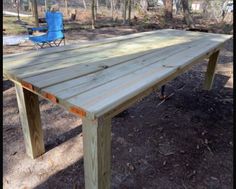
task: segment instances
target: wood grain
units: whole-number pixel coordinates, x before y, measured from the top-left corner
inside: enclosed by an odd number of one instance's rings
[[[130,35],[79,45],[74,45],[66,47],[46,50],[39,52],[27,53],[15,56],[5,56],[3,62],[3,75],[16,83],[16,90],[18,103],[26,147],[27,154],[34,158],[44,153],[43,136],[40,120],[40,115],[37,94],[65,108],[73,113],[82,117],[83,125],[85,184],[86,189],[106,189],[110,188],[111,167],[111,118],[157,88],[191,68],[192,66],[205,58],[210,58],[206,75],[205,88],[209,89],[212,85],[216,63],[220,48],[232,36],[228,35],[181,31],[177,30],[167,29]]]
[[[3,71],[4,76],[10,79],[14,82],[22,83],[27,83],[28,89],[34,93],[42,96],[64,107],[69,110],[83,110],[82,112],[78,111],[73,111],[93,119],[102,115],[110,112],[149,88],[160,83],[167,78],[171,78],[180,74],[185,70],[202,59],[207,57],[218,49],[220,49],[225,42],[233,36],[230,35],[216,34],[165,29],[146,33],[129,35],[110,40],[97,42],[90,44],[80,46],[76,46],[39,53],[41,55],[35,55],[29,54],[25,55],[19,60],[15,57],[4,58]],[[26,68],[21,66],[25,64]],[[70,54],[72,57],[68,58]]]
[[[85,189],[110,189],[111,169],[111,119],[105,119],[99,118],[95,120],[91,120],[84,118],[82,119],[83,125],[83,141],[84,157],[85,179]]]
[[[19,84],[15,84],[16,93],[19,111],[21,123],[24,136],[25,145],[27,154],[32,158],[35,158],[43,154],[45,151],[43,139],[43,133],[41,125],[40,112],[39,107],[38,96],[29,91],[25,89],[20,85]]]
[[[203,87],[204,90],[210,90],[212,87],[214,79],[216,66],[219,54],[220,51],[218,51],[214,53],[210,56],[207,69],[205,76],[205,79]]]
[[[45,56],[49,56],[52,54],[58,54],[69,51],[76,51],[80,50],[84,48],[87,48],[99,46],[105,44],[113,43],[115,42],[128,40],[143,37],[148,35],[152,35],[156,33],[158,33],[162,35],[163,36],[167,35],[167,37],[171,31],[173,36],[182,34],[180,31],[179,33],[173,30],[167,29],[164,30],[152,31],[137,33],[127,35],[123,36],[112,37],[110,38],[95,40],[96,41],[80,42],[79,44],[75,44],[63,46],[56,48],[40,49],[40,51],[31,50],[31,51],[20,53],[8,55],[4,55],[3,58],[4,62],[9,62],[13,63],[18,62],[21,58],[23,55],[27,61],[33,57],[41,58]]]
[[[132,58],[133,55],[139,56],[146,52],[150,50],[164,48],[176,45],[184,45],[188,42],[192,42],[201,40],[202,38],[198,36],[185,38],[180,36],[174,37],[162,38],[158,36],[153,36],[151,39],[147,37],[140,38],[135,40],[130,40],[123,42],[109,44],[109,46],[102,46],[90,49],[84,49],[78,52],[66,52],[62,54],[58,54],[52,58],[48,57],[37,59],[34,57],[29,61],[26,60],[22,62],[16,62],[16,66],[12,63],[6,67],[11,70],[15,72],[14,73],[19,75],[23,78],[39,75],[39,76],[45,73],[49,73],[51,76],[56,74],[49,72],[56,70],[61,70],[69,67],[71,68],[83,64],[81,65],[89,64],[93,62],[105,61],[112,58],[119,58],[123,57]],[[26,72],[26,71],[30,69],[30,72]],[[150,43],[154,41],[157,43]]]

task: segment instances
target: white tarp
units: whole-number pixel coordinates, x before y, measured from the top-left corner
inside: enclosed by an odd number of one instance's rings
[[[27,39],[28,41],[28,36],[26,35],[23,35],[19,36],[3,36],[3,45],[17,45],[21,43],[26,41]]]
[[[14,12],[4,11],[3,10],[3,15],[15,16],[19,15],[18,14]],[[19,16],[22,17],[32,17],[32,15],[22,14],[20,12]]]

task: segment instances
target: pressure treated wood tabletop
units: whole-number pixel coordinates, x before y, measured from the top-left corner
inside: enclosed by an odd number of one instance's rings
[[[11,80],[20,84],[31,91],[61,105],[67,109],[82,116],[87,116],[95,118],[105,114],[133,97],[174,74],[179,73],[195,63],[200,59],[208,56],[222,46],[224,42],[232,37],[231,35],[184,31],[171,29],[164,29],[155,31],[139,33],[123,36],[77,45],[73,45],[37,51],[33,51],[16,55],[3,56],[3,72],[4,76]]]
[[[43,130],[41,124],[38,95],[42,96],[47,99],[62,106],[72,112],[82,117],[83,126],[83,141],[85,180],[85,189],[109,189],[111,185],[110,183],[111,173],[111,120],[113,116],[125,109],[160,86],[173,79],[180,74],[187,70],[196,63],[205,58],[209,58],[205,81],[203,87],[207,89],[211,88],[217,61],[220,50],[225,42],[232,37],[231,35],[213,34],[168,29],[134,34],[81,44],[41,50],[3,57],[3,73],[5,77],[15,82],[17,100],[18,104],[25,144],[27,154],[34,159],[45,152],[43,134]]]

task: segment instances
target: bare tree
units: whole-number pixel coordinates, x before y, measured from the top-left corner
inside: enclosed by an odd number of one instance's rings
[[[85,0],[83,0],[83,4],[85,9],[87,9],[86,3]]]
[[[184,19],[187,25],[191,28],[195,28],[195,25],[193,21],[192,17],[190,13],[189,8],[188,0],[181,0],[183,9],[184,17]]]
[[[128,0],[128,23],[131,24],[131,0]]]
[[[223,21],[226,15],[227,7],[227,3],[228,5],[229,0],[224,0],[222,6],[222,21]]]
[[[17,18],[19,22],[20,20],[20,14],[19,16],[20,12],[20,0],[16,0],[15,3],[16,3],[17,13]]]
[[[94,5],[94,16],[95,22],[97,20],[97,16],[98,8],[99,5],[98,0],[96,0],[96,5]]]
[[[108,8],[110,3],[109,1],[111,0],[105,0],[106,7]]]
[[[97,14],[99,6],[99,0],[97,0],[96,5],[96,14]]]
[[[48,8],[47,3],[48,5],[47,0],[45,0],[45,11],[46,13]]]
[[[111,6],[111,15],[113,21],[114,8],[114,0],[110,0]]]
[[[226,16],[226,12],[227,10],[226,5],[228,4],[229,0],[216,0],[212,1],[204,1],[203,6],[203,15],[205,18],[212,19],[216,20],[218,22],[223,21],[225,16]]]
[[[176,7],[176,11],[175,14],[179,14],[181,7],[181,0],[175,0]]]
[[[172,13],[173,9],[173,0],[166,0],[164,1],[165,9],[165,17],[168,19],[172,19],[173,17]]]
[[[148,8],[148,4],[147,0],[140,0],[140,6],[143,12],[146,12]]]
[[[38,15],[37,4],[37,0],[32,0],[33,8],[34,15],[35,21],[36,28],[37,27],[39,27]]]
[[[127,14],[126,15],[127,9],[127,0],[124,0],[123,9],[123,24],[126,24]]]
[[[27,9],[31,11],[33,16],[34,16],[33,5],[32,4],[32,0],[28,0],[29,8]]]
[[[92,29],[95,29],[95,0],[92,0],[91,9],[92,19],[91,17],[92,24],[91,22]]]
[[[68,16],[69,12],[68,11],[68,4],[67,0],[64,0],[66,12],[66,16]]]

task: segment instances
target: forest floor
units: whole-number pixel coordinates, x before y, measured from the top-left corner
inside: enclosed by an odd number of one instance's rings
[[[233,189],[233,68],[233,40],[229,40],[221,51],[217,67],[214,85],[212,91],[205,91],[201,89],[207,64],[206,60],[202,61],[190,70],[170,82],[166,86],[166,94],[174,94],[170,99],[159,105],[158,91],[154,92],[128,109],[122,116],[118,116],[112,119],[112,188],[117,189],[209,189]],[[61,108],[52,104],[45,100],[40,98],[40,106],[46,153],[34,160],[26,156],[14,86],[10,81],[4,79],[3,84],[3,188],[8,189],[26,189],[30,188],[45,189],[84,188],[83,147],[82,142],[83,138],[80,119]],[[69,29],[65,32],[67,44],[76,43],[82,41],[99,39],[155,29],[172,28],[184,29],[184,25],[177,22],[173,24],[136,24],[129,26],[101,27],[95,30],[87,29]],[[29,42],[25,42],[17,46],[3,46],[4,55],[34,49],[33,45]],[[208,24],[208,28],[211,32],[222,33],[232,33],[231,27],[225,24],[221,26]],[[202,27],[207,26],[202,23]]]

